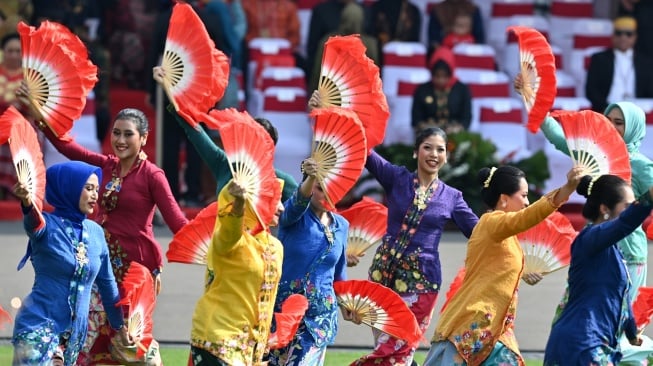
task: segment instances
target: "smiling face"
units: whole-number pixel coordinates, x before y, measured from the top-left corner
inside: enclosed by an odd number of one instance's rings
[[[417,153],[416,151],[418,171],[424,174],[431,175],[436,175],[441,167],[446,163],[446,143],[443,137],[438,135],[431,135],[425,139],[419,146]]]
[[[111,143],[115,155],[121,160],[125,159],[136,158],[147,138],[147,134],[142,135],[138,132],[136,124],[130,119],[117,119],[114,123],[111,138]]]
[[[625,119],[622,110],[618,107],[613,107],[610,111],[606,116],[618,131],[621,137],[623,137],[625,133]]]
[[[88,179],[84,185],[80,196],[79,207],[80,210],[83,214],[88,215],[92,214],[97,203],[99,187],[98,175],[92,174]]]
[[[518,191],[510,195],[501,194],[500,198],[497,204],[497,208],[507,212],[515,212],[521,210],[529,205],[528,192],[528,185],[526,179],[522,177],[520,180],[519,187]],[[505,208],[503,203],[505,202]]]
[[[285,209],[284,210],[284,206],[280,200],[277,205],[277,209],[270,223],[269,222],[269,226],[274,227],[278,226],[281,214],[282,214]]]

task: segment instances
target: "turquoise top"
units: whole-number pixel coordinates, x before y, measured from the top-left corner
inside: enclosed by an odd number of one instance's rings
[[[217,189],[216,196],[232,177],[227,157],[224,151],[216,145],[206,132],[202,128],[196,129],[189,124],[171,108],[167,110],[173,114],[184,131],[188,139],[193,145],[202,159],[208,166],[213,176],[217,182]],[[282,198],[283,203],[290,198],[297,189],[298,185],[293,176],[276,168],[275,170],[276,176],[285,182],[283,187]]]
[[[625,126],[624,140],[628,150],[632,174],[631,180],[635,197],[641,197],[653,184],[653,162],[645,156],[639,152],[639,146],[646,133],[645,127],[645,114],[641,109],[631,102],[620,102],[611,104],[606,109],[605,114],[616,107],[620,108],[624,114]],[[636,229],[617,244],[628,264],[647,263],[647,238],[641,226]],[[556,120],[547,116],[541,127],[546,139],[553,144],[557,150],[569,155],[567,144],[562,128]]]

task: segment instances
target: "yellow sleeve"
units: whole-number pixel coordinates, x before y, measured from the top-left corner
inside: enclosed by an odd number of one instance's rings
[[[211,251],[216,255],[224,255],[234,248],[241,238],[243,233],[243,215],[237,216],[231,212],[233,196],[229,195],[229,204],[222,208],[218,208],[218,213],[211,245]]]

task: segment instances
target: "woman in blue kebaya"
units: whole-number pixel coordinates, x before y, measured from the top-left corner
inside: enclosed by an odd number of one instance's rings
[[[281,279],[278,289],[275,311],[279,311],[284,300],[292,294],[303,294],[308,299],[309,307],[293,341],[285,348],[273,351],[270,355],[270,365],[302,365],[319,366],[323,364],[327,346],[334,341],[337,331],[337,303],[332,282],[346,279],[346,258],[345,251],[349,224],[342,216],[327,210],[323,204],[325,196],[316,180],[317,166],[314,160],[310,158],[303,161],[302,168],[306,178],[292,197],[285,202],[285,210],[280,218],[278,237],[284,246],[284,256]]]
[[[121,344],[126,346],[129,342],[121,308],[115,306],[119,299],[119,293],[111,267],[108,249],[101,226],[85,217],[93,212],[97,204],[99,183],[102,169],[82,162],[67,162],[51,166],[46,173],[46,201],[55,208],[54,213],[40,213],[34,206],[26,187],[18,182],[13,191],[20,198],[24,217],[24,226],[29,239],[27,253],[19,265],[20,270],[29,258],[34,268],[35,278],[31,292],[25,299],[16,317],[13,333],[14,356],[13,365],[74,365],[86,336],[91,289],[94,282],[98,285],[110,323],[118,332]]]

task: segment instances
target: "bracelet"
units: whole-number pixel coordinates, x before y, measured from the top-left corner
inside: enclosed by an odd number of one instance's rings
[[[153,276],[155,277],[162,273],[162,266],[160,266],[158,267],[152,271]]]

